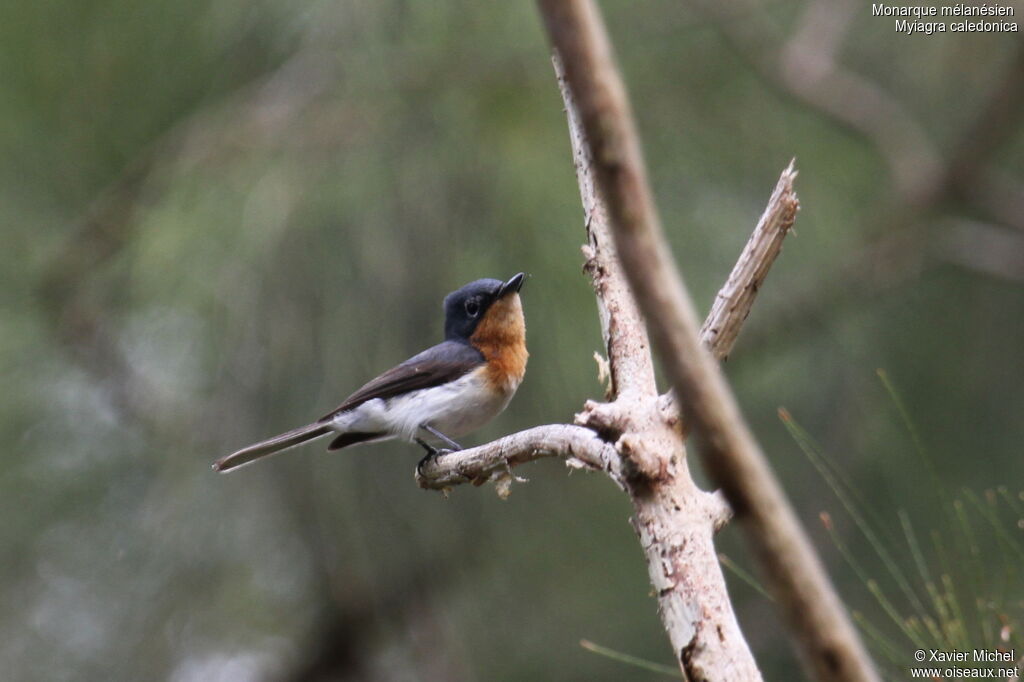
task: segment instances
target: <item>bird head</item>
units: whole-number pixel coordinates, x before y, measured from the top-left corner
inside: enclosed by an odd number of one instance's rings
[[[499,316],[504,318],[517,313],[521,321],[522,311],[518,293],[522,287],[525,279],[524,273],[519,273],[506,281],[491,279],[479,279],[468,284],[449,294],[444,300],[445,318],[445,339],[469,341],[484,320],[498,322],[490,319]]]

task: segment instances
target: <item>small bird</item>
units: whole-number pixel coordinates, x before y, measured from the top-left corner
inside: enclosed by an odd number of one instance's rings
[[[524,377],[528,354],[525,341],[525,321],[519,293],[526,276],[521,272],[504,282],[494,279],[479,279],[464,286],[444,298],[444,341],[416,355],[365,384],[331,412],[316,421],[246,447],[215,461],[212,469],[223,473],[263,457],[333,433],[328,450],[337,450],[351,445],[400,438],[420,444],[428,452],[420,463],[437,454],[462,448],[453,439],[480,427],[505,409]],[[447,450],[439,450],[424,439],[446,444]]]

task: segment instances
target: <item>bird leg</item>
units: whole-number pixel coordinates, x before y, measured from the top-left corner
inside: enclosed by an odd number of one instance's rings
[[[441,453],[439,450],[426,442],[422,439],[417,437],[413,441],[425,449],[427,453],[425,459],[431,457],[436,456]]]
[[[426,451],[426,453],[417,464],[417,474],[422,475],[422,467],[430,460],[440,455],[452,451],[450,450],[439,450],[418,437],[414,439],[416,443],[423,447]]]
[[[462,448],[459,444],[454,441],[433,427],[425,423],[420,427],[446,444],[453,451],[461,450]]]
[[[422,474],[422,468],[428,461],[437,456],[446,454],[450,452],[463,449],[460,445],[436,429],[427,424],[422,424],[421,428],[451,447],[451,449],[439,449],[432,446],[420,438],[414,438],[415,442],[423,447],[426,451],[426,455],[417,463],[417,472]]]

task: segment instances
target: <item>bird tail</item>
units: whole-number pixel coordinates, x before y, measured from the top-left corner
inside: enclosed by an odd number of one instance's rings
[[[213,465],[214,471],[225,472],[249,463],[257,459],[279,452],[322,436],[332,431],[329,427],[320,422],[315,422],[292,430],[243,448],[216,461]]]

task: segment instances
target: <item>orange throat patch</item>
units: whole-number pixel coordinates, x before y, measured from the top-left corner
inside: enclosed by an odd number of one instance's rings
[[[486,378],[489,384],[497,390],[510,393],[515,391],[523,378],[528,358],[525,336],[525,320],[519,293],[510,293],[492,304],[470,338],[470,343],[483,354],[487,362]]]

